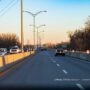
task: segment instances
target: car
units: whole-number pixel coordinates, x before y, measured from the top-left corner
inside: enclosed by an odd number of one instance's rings
[[[48,49],[44,48],[41,48],[41,51],[46,51]]]
[[[41,47],[40,50],[43,51],[47,51],[47,48],[43,47]]]
[[[21,51],[21,49],[17,46],[13,46],[10,50],[10,54],[14,54],[22,52]]]
[[[57,49],[56,48],[55,56],[56,56],[60,55],[65,56],[65,53],[63,49],[61,48]]]
[[[7,49],[5,48],[0,48],[0,56],[3,56],[7,54]]]

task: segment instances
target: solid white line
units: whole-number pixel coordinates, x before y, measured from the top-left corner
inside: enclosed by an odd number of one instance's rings
[[[61,65],[57,64],[58,67]]]
[[[76,83],[77,87],[81,89],[81,90],[85,90],[83,86],[81,84],[77,83],[77,85]]]
[[[65,70],[61,70],[66,74],[69,73]]]
[[[62,81],[62,79],[57,78],[55,79],[53,80],[55,81]]]

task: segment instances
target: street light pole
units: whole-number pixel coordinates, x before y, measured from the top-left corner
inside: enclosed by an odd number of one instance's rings
[[[38,48],[38,39],[39,35],[38,34],[38,30],[39,28],[37,26],[37,50]]]
[[[21,0],[21,48],[23,53],[23,47],[24,41],[23,28],[23,0]]]
[[[35,48],[35,14],[33,17],[33,33],[34,45],[34,50]]]
[[[39,34],[39,30],[38,32],[39,28],[40,28],[47,25],[44,25],[46,24],[42,25],[41,25],[37,27],[37,47],[38,49],[38,44]]]
[[[40,11],[34,14],[28,11],[24,11],[32,15],[33,17],[33,33],[34,45],[34,50],[35,48],[35,25],[36,27],[35,22],[35,17],[39,14],[43,12],[48,12],[46,11]]]
[[[44,27],[42,26],[46,26],[45,24],[38,26],[35,26],[36,30],[37,28],[37,49],[38,47],[38,43],[39,39],[38,41],[39,37],[39,28]],[[35,25],[31,25],[29,26],[33,26]]]
[[[40,45],[40,48],[42,46],[42,40],[41,37],[39,36],[39,45]],[[44,30],[43,31],[40,31],[40,32],[44,32]],[[38,32],[39,33],[39,32]]]

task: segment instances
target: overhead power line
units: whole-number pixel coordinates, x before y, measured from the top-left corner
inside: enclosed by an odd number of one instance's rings
[[[8,8],[6,7],[8,7],[15,1],[13,0],[9,2],[5,7],[0,10],[0,14],[1,13],[6,9]]]
[[[0,12],[0,16],[2,16],[10,10],[13,6],[17,4],[19,0],[13,0],[9,3],[8,4],[8,5],[3,8]]]

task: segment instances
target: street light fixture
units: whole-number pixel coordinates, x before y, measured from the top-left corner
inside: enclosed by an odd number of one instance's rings
[[[33,13],[28,11],[23,11],[26,12],[32,15],[33,17],[33,33],[34,45],[34,50],[35,48],[35,25],[36,27],[35,22],[35,17],[39,14],[43,12],[48,12],[46,11],[42,11],[36,12],[34,15]]]

